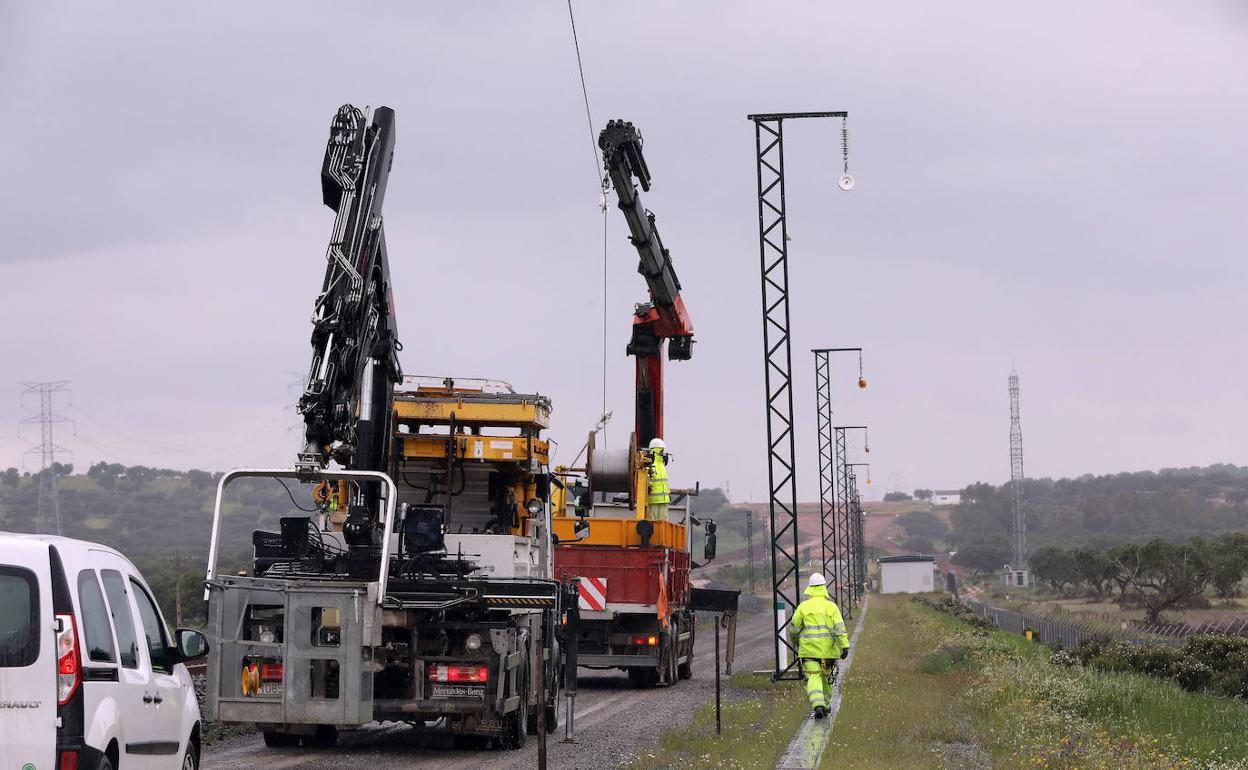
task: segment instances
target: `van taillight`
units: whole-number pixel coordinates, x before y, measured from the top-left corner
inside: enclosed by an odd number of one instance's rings
[[[75,750],[66,750],[61,752],[59,762],[59,766],[58,770],[78,770],[79,753]]]
[[[56,617],[59,622],[59,629],[56,637],[57,659],[57,683],[58,705],[66,705],[76,692],[82,681],[81,675],[82,671],[77,641],[76,624],[72,614],[57,614]]]

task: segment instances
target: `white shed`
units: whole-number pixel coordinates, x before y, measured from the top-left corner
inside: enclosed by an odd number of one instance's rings
[[[932,506],[937,507],[955,506],[960,504],[961,500],[960,490],[934,490],[930,502]]]
[[[934,590],[934,557],[923,555],[904,555],[900,556],[884,557],[878,560],[881,574],[881,593],[912,593],[929,592]]]

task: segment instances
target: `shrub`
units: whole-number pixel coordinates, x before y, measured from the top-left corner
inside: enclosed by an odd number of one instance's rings
[[[1188,638],[1182,648],[1183,654],[1200,662],[1217,672],[1248,668],[1248,638],[1222,635],[1196,635]]]
[[[1183,657],[1179,657],[1173,664],[1171,668],[1172,674],[1177,683],[1186,690],[1194,692],[1202,691],[1207,687],[1214,675],[1213,669],[1196,659]]]
[[[1161,678],[1169,678],[1179,657],[1177,652],[1168,647],[1136,645],[1124,643],[1116,643],[1091,660],[1090,664],[1093,668],[1104,671],[1125,672],[1138,672]]]
[[[1222,696],[1248,700],[1248,669],[1239,669],[1216,674],[1212,677],[1208,685],[1208,690]]]
[[[918,595],[915,600],[931,608],[950,615],[978,629],[995,630],[997,626],[992,622],[979,617],[967,606],[947,595],[933,597]]]
[[[1073,667],[1082,666],[1084,662],[1076,653],[1066,650],[1057,650],[1050,658],[1050,664],[1058,666],[1069,667]]]

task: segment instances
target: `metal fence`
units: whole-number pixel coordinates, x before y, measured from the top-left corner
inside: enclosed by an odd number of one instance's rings
[[[1222,624],[1203,624],[1199,626],[1157,625],[1140,628],[1129,626],[1125,628],[1102,623],[1074,620],[1056,620],[1052,618],[1028,613],[1021,613],[999,608],[975,600],[963,599],[963,603],[979,617],[994,623],[1001,629],[1022,635],[1027,630],[1031,630],[1037,640],[1047,645],[1073,648],[1088,640],[1095,638],[1138,644],[1179,645],[1188,636],[1196,633],[1248,635],[1248,620]]]

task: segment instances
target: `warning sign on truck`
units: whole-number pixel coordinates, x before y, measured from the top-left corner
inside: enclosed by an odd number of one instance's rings
[[[580,609],[584,610],[599,611],[605,610],[606,606],[607,586],[607,579],[602,577],[581,577],[578,584],[579,592],[578,604]]]

